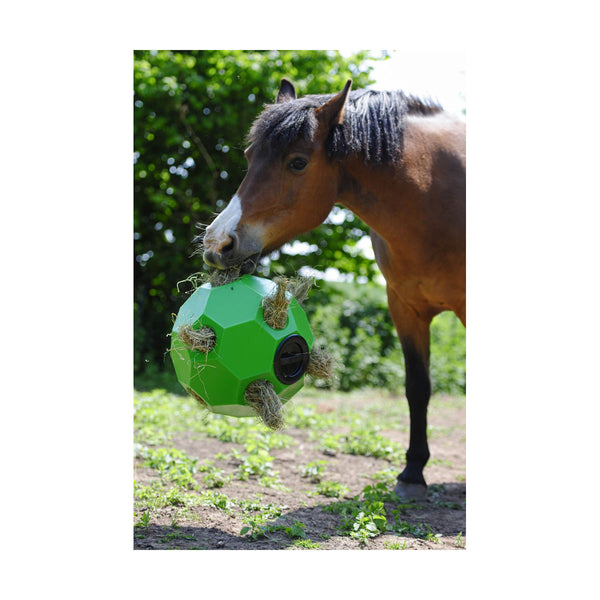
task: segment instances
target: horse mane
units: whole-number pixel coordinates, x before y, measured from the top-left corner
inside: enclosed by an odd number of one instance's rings
[[[333,127],[326,143],[327,156],[331,160],[345,159],[354,154],[361,155],[367,164],[388,164],[399,159],[402,153],[404,129],[407,115],[432,115],[443,111],[442,107],[431,100],[424,100],[396,91],[355,90],[348,95],[342,123]],[[299,139],[312,142],[318,124],[313,111],[334,96],[330,95],[309,95],[287,102],[267,105],[254,122],[247,137],[247,143],[267,143],[273,152],[284,152]]]

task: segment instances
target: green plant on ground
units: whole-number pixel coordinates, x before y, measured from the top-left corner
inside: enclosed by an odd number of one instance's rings
[[[215,469],[214,462],[214,460],[205,459],[204,461],[200,462],[197,466],[197,470],[202,473],[209,472],[210,472]]]
[[[384,469],[371,474],[371,478],[376,482],[380,482],[387,486],[395,485],[397,479],[398,473],[397,469],[387,468],[389,469]]]
[[[180,487],[191,489],[197,489],[198,485],[194,479],[194,475],[198,470],[196,464],[198,459],[193,459],[185,454],[184,452],[175,448],[164,448],[148,448],[140,449],[139,456],[144,459],[144,465],[154,469],[159,473],[161,480],[171,482]]]
[[[283,526],[282,531],[292,539],[300,539],[298,538],[305,539],[306,537],[306,531],[305,533],[306,526],[302,523],[298,521],[294,521],[292,525],[287,527]]]
[[[259,485],[269,488],[278,490],[282,491],[291,492],[292,490],[284,485],[278,475],[278,472],[274,472],[274,475],[265,475],[258,478]]]
[[[173,433],[186,427],[187,415],[198,410],[189,399],[168,393],[160,389],[149,392],[134,392],[134,428],[136,442],[149,446],[169,443]]]
[[[366,504],[366,511],[361,511],[355,516],[351,525],[350,537],[357,539],[363,544],[366,544],[367,540],[378,535],[386,530],[387,519],[385,515],[384,506],[382,502],[371,502]]]
[[[365,486],[362,491],[362,495],[366,500],[386,502],[398,505],[399,499],[397,495],[392,490],[391,492],[384,483],[380,482],[374,484]],[[409,504],[399,506],[411,506]]]
[[[385,513],[385,509],[383,501],[374,498],[374,496],[368,492],[366,498],[364,492],[349,500],[336,503],[324,507],[323,510],[341,515],[340,533],[359,540],[362,544],[366,544],[369,538],[374,537],[385,531],[387,519]]]
[[[429,531],[426,535],[424,539],[427,541],[432,541],[436,543],[442,543],[441,536],[442,538],[442,534],[438,533],[439,534],[434,534],[433,531]]]
[[[247,535],[254,540],[261,538],[266,537],[268,533],[272,531],[272,526],[266,524],[266,517],[259,513],[258,514],[243,518],[242,522],[244,525],[240,531],[241,536]]]
[[[294,547],[306,549],[321,549],[321,545],[320,544],[309,539],[297,539],[293,544]]]
[[[224,472],[224,470],[220,469],[214,465],[214,460],[206,460],[198,465],[198,472],[205,473],[203,477],[203,483],[209,488],[221,488],[231,481],[232,477]]]
[[[384,543],[384,547],[385,549],[394,550],[403,550],[407,548],[407,540],[403,540],[402,544],[399,542],[386,542]]]
[[[148,487],[134,482],[134,497],[136,500],[136,506],[141,510],[148,509],[154,511],[170,506],[174,507],[191,506],[198,503],[198,496],[191,492],[187,492],[179,488],[168,485],[160,481],[153,481]]]
[[[402,535],[409,534],[417,538],[424,539],[429,539],[433,533],[430,526],[426,524],[413,524],[397,519],[393,525],[388,525],[387,531]]]
[[[315,406],[311,404],[300,404],[293,402],[288,406],[286,413],[286,420],[287,426],[299,429],[307,429],[314,431],[317,429],[321,429],[323,425],[323,420],[322,415],[318,415]]]
[[[306,538],[306,527],[303,523],[296,521],[291,525],[278,525],[271,523],[267,523],[263,515],[246,518],[242,521],[247,524],[240,530],[240,535],[247,535],[254,540],[268,536],[268,534],[280,531],[284,533],[291,539],[302,539]]]
[[[251,513],[254,514],[260,514],[263,520],[271,520],[280,517],[283,513],[283,511],[289,507],[286,506],[276,505],[272,503],[262,504],[261,502],[262,498],[258,494],[253,501],[249,499],[238,500],[237,505],[244,515]]]
[[[378,458],[383,458],[392,461],[398,461],[403,457],[404,449],[398,444],[391,441],[375,431],[367,424],[353,428],[345,438],[341,445],[341,452],[348,454],[370,456]]]
[[[300,467],[301,477],[305,478],[309,478],[311,482],[316,483],[320,482],[326,465],[328,464],[328,460],[317,460],[307,464],[303,467]]]
[[[222,493],[211,490],[205,490],[198,496],[198,503],[203,505],[212,507],[230,513],[234,505],[234,502],[224,494]]]
[[[317,486],[315,492],[312,492],[312,496],[318,494],[327,497],[335,498],[339,498],[343,496],[349,492],[349,488],[341,483],[333,481],[321,481]]]
[[[251,454],[247,454],[241,458],[241,463],[236,470],[236,477],[241,480],[246,480],[251,476],[271,476],[275,473],[272,468],[272,463],[274,459],[266,450],[261,448]]]
[[[317,436],[320,440],[320,444],[319,449],[324,453],[330,455],[334,455],[341,451],[342,445],[342,440],[341,442],[342,434],[335,434],[327,433],[321,436]]]
[[[150,516],[149,512],[146,511],[141,514],[139,521],[135,524],[135,527],[142,527],[146,528],[149,526],[150,522]]]
[[[217,469],[208,473],[203,476],[203,482],[209,489],[216,488],[221,488],[231,481],[232,477],[229,475],[227,475],[223,470]]]
[[[324,507],[324,511],[340,515],[341,521],[339,529],[341,533],[357,539],[364,545],[371,538],[386,532],[391,532],[399,534],[410,534],[418,538],[436,537],[428,525],[414,525],[402,520],[401,515],[405,514],[409,508],[418,508],[416,504],[399,504],[397,495],[392,491],[388,490],[385,484],[380,482],[374,485],[369,485],[364,488],[361,493],[348,500],[337,502]],[[388,514],[385,503],[391,507]],[[389,520],[393,517],[393,522]]]
[[[193,535],[184,534],[179,531],[175,531],[164,536],[158,541],[161,543],[168,543],[175,540],[182,539],[193,540],[195,539]]]

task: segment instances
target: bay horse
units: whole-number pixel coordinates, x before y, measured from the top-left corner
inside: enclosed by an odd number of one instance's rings
[[[337,202],[352,211],[368,225],[377,263],[386,280],[389,309],[403,349],[406,377],[405,389],[410,411],[410,436],[405,468],[399,475],[394,491],[402,498],[422,498],[428,489],[422,472],[430,456],[427,439],[427,409],[431,392],[429,373],[431,320],[439,313],[451,309],[466,325],[465,262],[465,122],[445,112],[440,105],[396,91],[351,90],[351,79],[338,94],[297,96],[293,83],[282,78],[275,104],[266,105],[251,127],[247,139],[248,170],[232,200],[206,230],[203,241],[205,264],[222,269],[241,267],[241,272],[253,272],[260,256],[272,252],[296,236],[309,231],[323,222]]]

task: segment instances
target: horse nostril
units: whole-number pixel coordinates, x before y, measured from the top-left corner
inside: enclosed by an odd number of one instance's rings
[[[230,237],[230,242],[222,247],[220,253],[223,256],[233,253],[236,247],[237,243],[237,237],[236,235],[232,233],[229,237]]]

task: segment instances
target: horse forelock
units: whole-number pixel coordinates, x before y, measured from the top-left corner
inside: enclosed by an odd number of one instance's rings
[[[407,115],[432,115],[443,111],[442,107],[434,102],[407,95],[400,91],[387,92],[370,90],[357,90],[349,93],[344,112],[344,120],[330,131],[326,144],[327,157],[331,160],[345,159],[354,154],[361,155],[367,164],[388,164],[398,159],[402,154],[404,129]],[[330,95],[309,95],[287,102],[267,105],[254,122],[246,139],[247,143],[266,144],[273,153],[284,153],[290,146],[300,140],[312,142],[317,128],[316,109],[334,96]]]
[[[254,122],[246,138],[246,144],[255,143],[259,145],[266,141],[273,152],[282,152],[300,139],[311,142],[317,127],[317,122],[313,111],[318,105],[311,101],[311,97],[305,97],[294,101],[265,106],[263,111]]]

